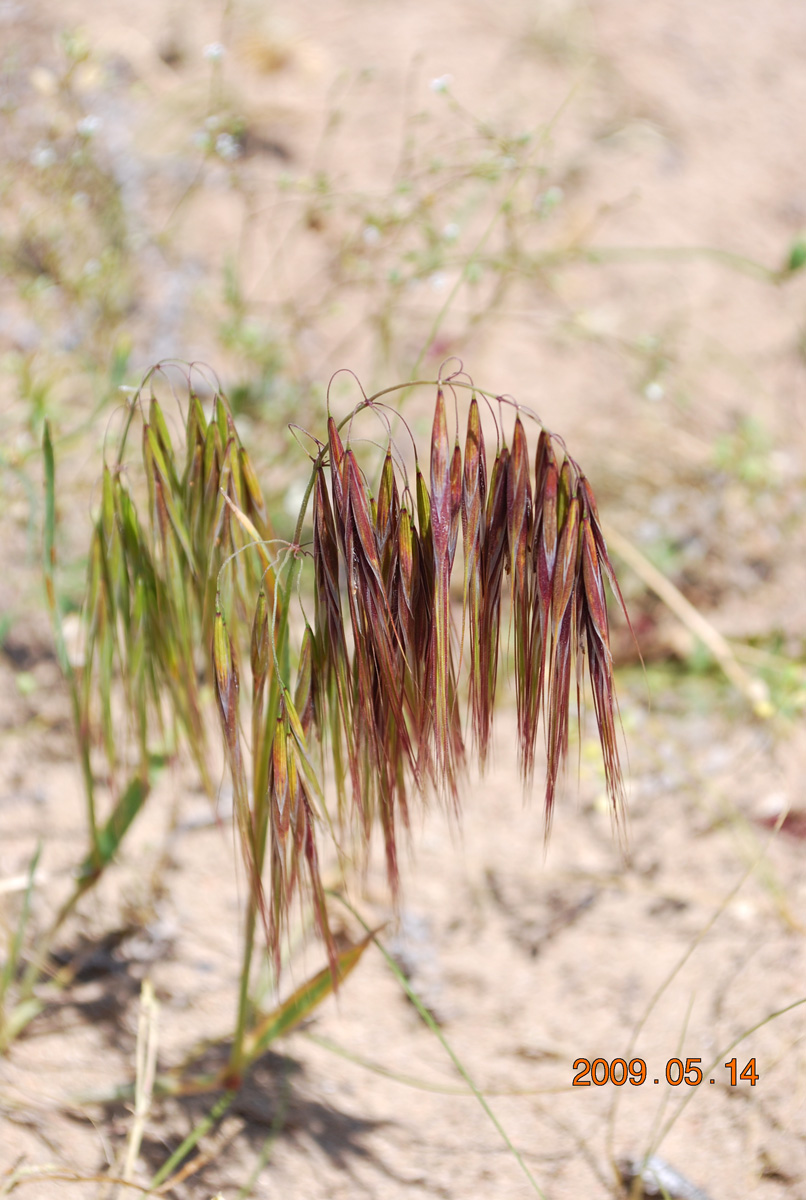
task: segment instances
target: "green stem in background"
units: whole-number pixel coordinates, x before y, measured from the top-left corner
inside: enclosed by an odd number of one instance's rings
[[[805,996],[783,1007],[768,1014],[743,1032],[719,1051],[703,1070],[703,1075],[707,1078],[712,1070],[719,1066],[726,1056],[734,1049],[755,1032],[770,1022],[801,1006],[806,1004]],[[647,1153],[647,1158],[655,1154],[689,1102],[694,1098],[697,1088],[689,1088],[675,1111],[662,1128],[654,1140]]]
[[[635,1029],[624,1052],[625,1059],[630,1060],[637,1045],[641,1033],[657,1004],[733,900],[766,854],[769,845],[777,834],[784,820],[786,809],[779,817],[764,847],[727,894],[652,995]],[[608,1113],[605,1140],[606,1152],[613,1171],[618,1174],[615,1152],[615,1132],[616,1120],[622,1093],[617,1089]],[[669,1126],[661,1132],[664,1138]]]
[[[546,264],[550,265],[552,258],[561,261],[585,261],[595,264],[618,261],[709,259],[766,283],[778,284],[791,273],[790,269],[771,268],[745,255],[709,246],[695,246],[625,247],[614,246],[610,247],[572,247],[546,256]]]
[[[611,262],[635,263],[640,262],[709,260],[764,283],[778,286],[796,272],[790,264],[780,268],[772,267],[740,253],[709,246],[593,246],[574,241],[566,245],[532,254],[524,253],[518,264],[519,273],[523,276],[540,275],[545,271],[582,264],[602,265]],[[507,264],[499,257],[493,256],[482,258],[476,254],[475,261],[477,265],[498,272],[507,269]]]
[[[671,1092],[668,1088],[661,1097],[652,1125],[649,1140],[649,1148],[645,1154],[639,1171],[632,1187],[633,1192],[640,1184],[641,1178],[654,1152],[657,1133],[663,1124],[664,1115],[671,1100]],[[675,1057],[682,1058],[683,1049],[694,1004],[695,995],[691,994],[688,1005],[675,1049]],[[640,1196],[636,1195],[636,1200],[640,1200]]]
[[[151,367],[144,376],[127,406],[126,420],[119,441],[115,467],[119,472],[123,465],[123,457],[130,429],[136,412],[138,408],[142,409],[141,394],[143,389],[153,377],[157,373],[161,372],[166,363],[162,362]]]
[[[186,1157],[208,1131],[213,1128],[231,1106],[237,1096],[237,1091],[230,1089],[221,1095],[207,1116],[202,1119],[152,1178],[148,1190],[152,1192],[168,1179],[176,1167],[181,1164]]]
[[[398,1083],[402,1086],[437,1094],[467,1097],[474,1094],[466,1085],[451,1085],[441,1084],[392,1070],[354,1051],[347,1049],[328,1038],[305,1029],[301,1034],[308,1041],[349,1062],[365,1070]],[[510,1097],[529,1097],[564,1094],[572,1094],[571,1084],[546,1088],[485,1088],[483,1094],[487,1096]]]
[[[468,256],[453,286],[433,321],[411,374],[416,377],[420,370],[425,357],[434,341],[451,307],[460,288],[466,281],[511,199],[531,163],[532,153],[526,155],[514,175],[511,183],[486,228]],[[540,136],[536,137],[534,149],[542,149],[548,141],[552,131],[575,94],[578,84],[573,85],[553,115],[540,130]],[[405,390],[400,400],[404,400],[416,383],[412,381]]]
[[[535,1193],[544,1200],[548,1200],[528,1168],[522,1156],[512,1142],[482,1093],[454,1051],[431,1014],[425,1007],[394,959],[361,916],[341,894],[328,890],[326,894],[339,901],[361,925],[383,956],[390,970],[428,1028],[437,1038],[461,1076],[465,1081],[508,1149],[515,1159]]]

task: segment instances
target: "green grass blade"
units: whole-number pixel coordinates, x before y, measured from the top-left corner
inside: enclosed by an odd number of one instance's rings
[[[103,827],[98,830],[97,843],[100,860],[98,864],[92,854],[85,857],[78,870],[78,878],[83,881],[94,878],[99,868],[103,869],[114,857],[129,828],[141,809],[149,793],[150,784],[139,776],[131,780]]]
[[[19,1035],[43,1010],[45,1006],[44,1002],[36,998],[27,998],[15,1006],[4,1024],[0,1038],[0,1050],[4,1050],[13,1043]]]
[[[237,1094],[236,1090],[228,1090],[221,1095],[212,1108],[207,1116],[202,1119],[152,1178],[148,1190],[152,1192],[168,1179],[173,1172],[184,1160],[206,1133],[217,1124],[232,1104]]]
[[[721,1065],[727,1055],[754,1033],[767,1024],[793,1010],[806,1004],[806,995],[779,1009],[772,1011],[742,1032],[728,1044],[720,1049],[703,1069],[703,1075],[706,1079],[711,1072]],[[647,1154],[647,1158],[656,1153],[687,1106],[699,1089],[693,1087],[688,1089],[686,1095],[679,1103],[674,1112],[668,1119],[652,1142]]]
[[[338,977],[336,981],[329,967],[324,968],[296,990],[277,1008],[262,1018],[252,1031],[247,1043],[247,1058],[252,1061],[265,1051],[272,1041],[293,1029],[327,998],[333,990],[336,982],[341,983],[356,966],[367,947],[376,935],[368,930],[367,936],[360,942],[339,953],[337,957]]]

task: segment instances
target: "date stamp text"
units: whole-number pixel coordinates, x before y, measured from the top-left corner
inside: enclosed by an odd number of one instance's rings
[[[609,1061],[603,1058],[590,1059],[580,1058],[573,1063],[573,1086],[603,1086],[610,1083],[620,1087],[627,1083],[637,1087],[650,1081],[646,1061],[638,1057],[628,1061],[619,1057]],[[700,1058],[671,1058],[665,1064],[665,1081],[672,1086],[683,1084],[694,1087],[705,1082]],[[755,1058],[751,1058],[740,1072],[736,1057],[722,1065],[729,1073],[729,1080],[721,1079],[733,1088],[742,1080],[755,1087],[759,1077]],[[661,1084],[661,1075],[650,1080],[655,1084]],[[717,1078],[709,1078],[707,1082],[712,1085],[717,1083]]]

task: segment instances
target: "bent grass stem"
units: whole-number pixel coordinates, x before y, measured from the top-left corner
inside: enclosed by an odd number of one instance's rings
[[[345,897],[338,893],[327,891],[330,897],[339,901],[361,925],[381,953],[391,972],[427,1027],[438,1040],[450,1059],[512,1155],[535,1193],[543,1200],[547,1199],[525,1162],[487,1101],[431,1014],[423,1004],[396,962],[376,935],[372,933],[370,927]]]

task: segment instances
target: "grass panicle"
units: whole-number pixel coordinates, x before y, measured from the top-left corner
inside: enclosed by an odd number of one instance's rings
[[[115,675],[122,677],[127,720],[140,754],[138,804],[104,825],[91,807],[93,830],[87,861],[97,875],[107,864],[147,793],[149,756],[155,733],[188,744],[208,784],[211,777],[204,728],[205,645],[234,795],[236,822],[251,894],[239,1026],[242,1051],[255,921],[261,921],[277,972],[294,904],[310,905],[333,968],[338,960],[328,922],[319,849],[322,833],[366,852],[374,827],[380,828],[391,888],[398,886],[398,844],[414,795],[432,792],[456,806],[467,757],[463,696],[467,691],[467,731],[482,768],[488,756],[500,661],[512,649],[520,767],[525,783],[532,782],[541,727],[546,757],[545,804],[549,822],[568,751],[572,690],[580,702],[587,668],[612,809],[618,818],[624,803],[604,579],[621,601],[589,482],[559,440],[540,427],[534,461],[530,458],[526,411],[498,397],[501,416],[515,407],[510,444],[496,421],[497,446],[489,474],[478,394],[471,393],[464,445],[448,432],[448,399],[456,400],[457,379],[437,384],[427,474],[415,459],[412,494],[402,452],[388,436],[374,498],[351,435],[356,417],[375,402],[365,399],[339,424],[329,416],[326,443],[320,443],[293,539],[277,552],[257,475],[240,439],[226,399],[219,391],[204,406],[189,375],[183,446],[166,420],[155,386],[165,369],[157,367],[134,397],[114,465],[105,467],[90,558],[83,663],[75,680],[84,753],[102,748],[113,793],[132,796],[116,779],[122,762],[113,699]],[[313,561],[314,618],[296,647],[289,616],[305,559]],[[142,426],[143,485],[138,489],[123,466],[130,425],[139,412]],[[332,764],[337,804],[332,814],[323,792],[317,746]],[[451,587],[455,570],[461,577],[462,619],[453,610]],[[300,549],[310,499],[313,533],[310,554]],[[248,749],[240,727],[244,713],[251,715]]]
[[[377,492],[373,499],[353,446],[341,438],[366,402],[338,424],[330,417],[327,444],[314,464],[312,487],[316,630],[310,641],[317,674],[312,721],[319,741],[329,740],[336,772],[340,820],[355,814],[359,840],[366,840],[375,821],[381,826],[391,887],[397,886],[397,827],[407,823],[411,793],[427,789],[455,801],[466,754],[460,699],[460,674],[467,682],[470,731],[482,766],[489,747],[501,651],[504,601],[508,592],[516,694],[520,768],[527,784],[533,778],[539,728],[544,728],[546,766],[545,801],[548,824],[568,752],[572,693],[580,705],[586,668],[602,747],[606,783],[616,818],[621,818],[623,796],[605,588],[606,577],[621,603],[590,485],[560,440],[541,428],[534,461],[530,457],[524,413],[516,411],[510,447],[499,443],[489,479],[479,403],[474,393],[470,401],[464,450],[449,437],[445,386],[438,385],[433,417],[428,478],[415,461],[415,495],[409,491],[401,456],[390,440],[385,449]],[[451,588],[461,525],[463,596],[461,627],[452,610]]]

